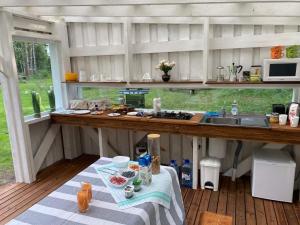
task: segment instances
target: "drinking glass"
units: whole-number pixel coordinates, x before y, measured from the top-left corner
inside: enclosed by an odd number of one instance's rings
[[[79,190],[81,191],[77,192],[77,198],[78,208],[81,213],[85,213],[88,209],[89,205],[88,207],[88,192],[84,190]]]

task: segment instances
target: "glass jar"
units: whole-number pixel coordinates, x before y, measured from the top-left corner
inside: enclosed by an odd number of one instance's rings
[[[160,135],[158,134],[150,134],[147,136],[148,148],[148,152],[151,156],[152,160],[152,174],[159,174],[160,172]]]

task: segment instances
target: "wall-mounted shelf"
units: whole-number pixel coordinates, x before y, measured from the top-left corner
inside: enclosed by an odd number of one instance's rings
[[[183,88],[190,89],[213,88],[248,88],[246,89],[255,88],[300,88],[300,82],[234,82],[226,81],[218,82],[213,80],[209,80],[204,83],[203,81],[176,81],[162,82],[158,81],[148,82],[139,82],[135,81],[131,82],[120,81],[112,82],[62,82],[69,85],[73,85],[83,87],[101,87],[138,88],[152,88],[156,87],[167,88]]]
[[[213,88],[300,88],[300,82],[248,82],[250,81],[237,82],[223,81],[219,82],[214,80],[209,80],[205,82],[205,86]]]

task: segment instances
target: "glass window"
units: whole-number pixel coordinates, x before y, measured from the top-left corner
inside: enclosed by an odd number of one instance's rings
[[[161,88],[153,88],[148,90],[150,92],[144,94],[144,96],[145,108],[152,108],[152,99],[156,97],[161,97],[162,109],[175,110],[208,111],[219,111],[224,105],[228,113],[229,111],[230,113],[232,101],[236,100],[239,106],[239,113],[252,113],[263,114],[272,111],[272,104],[283,103],[281,104],[286,104],[290,102],[292,98],[293,90],[291,89],[192,89],[183,89]],[[113,103],[118,104],[120,97],[127,98],[119,92],[125,89],[113,88],[82,88],[82,95],[84,99],[101,99],[103,98],[108,99]]]
[[[19,85],[22,108],[24,116],[34,114],[32,101],[32,97],[31,95],[32,91],[39,93],[40,98],[41,112],[50,110],[48,96],[48,91],[52,85],[52,79],[51,70],[49,49],[49,45],[44,43],[37,43],[21,41],[14,41],[14,48],[19,79]]]

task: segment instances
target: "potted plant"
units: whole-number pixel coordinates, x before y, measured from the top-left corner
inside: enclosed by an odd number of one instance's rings
[[[170,63],[170,62],[166,60],[162,60],[157,66],[156,68],[162,71],[163,72],[165,73],[162,75],[162,79],[164,82],[168,82],[170,79],[170,75],[167,73],[175,66],[175,62]]]
[[[41,117],[41,107],[40,109],[41,99],[39,93],[38,93],[34,91],[31,92],[32,98],[32,102],[34,113],[34,117],[37,118]]]
[[[51,112],[55,111],[55,99],[54,90],[52,86],[51,86],[49,90],[48,91],[48,97],[50,109]]]

